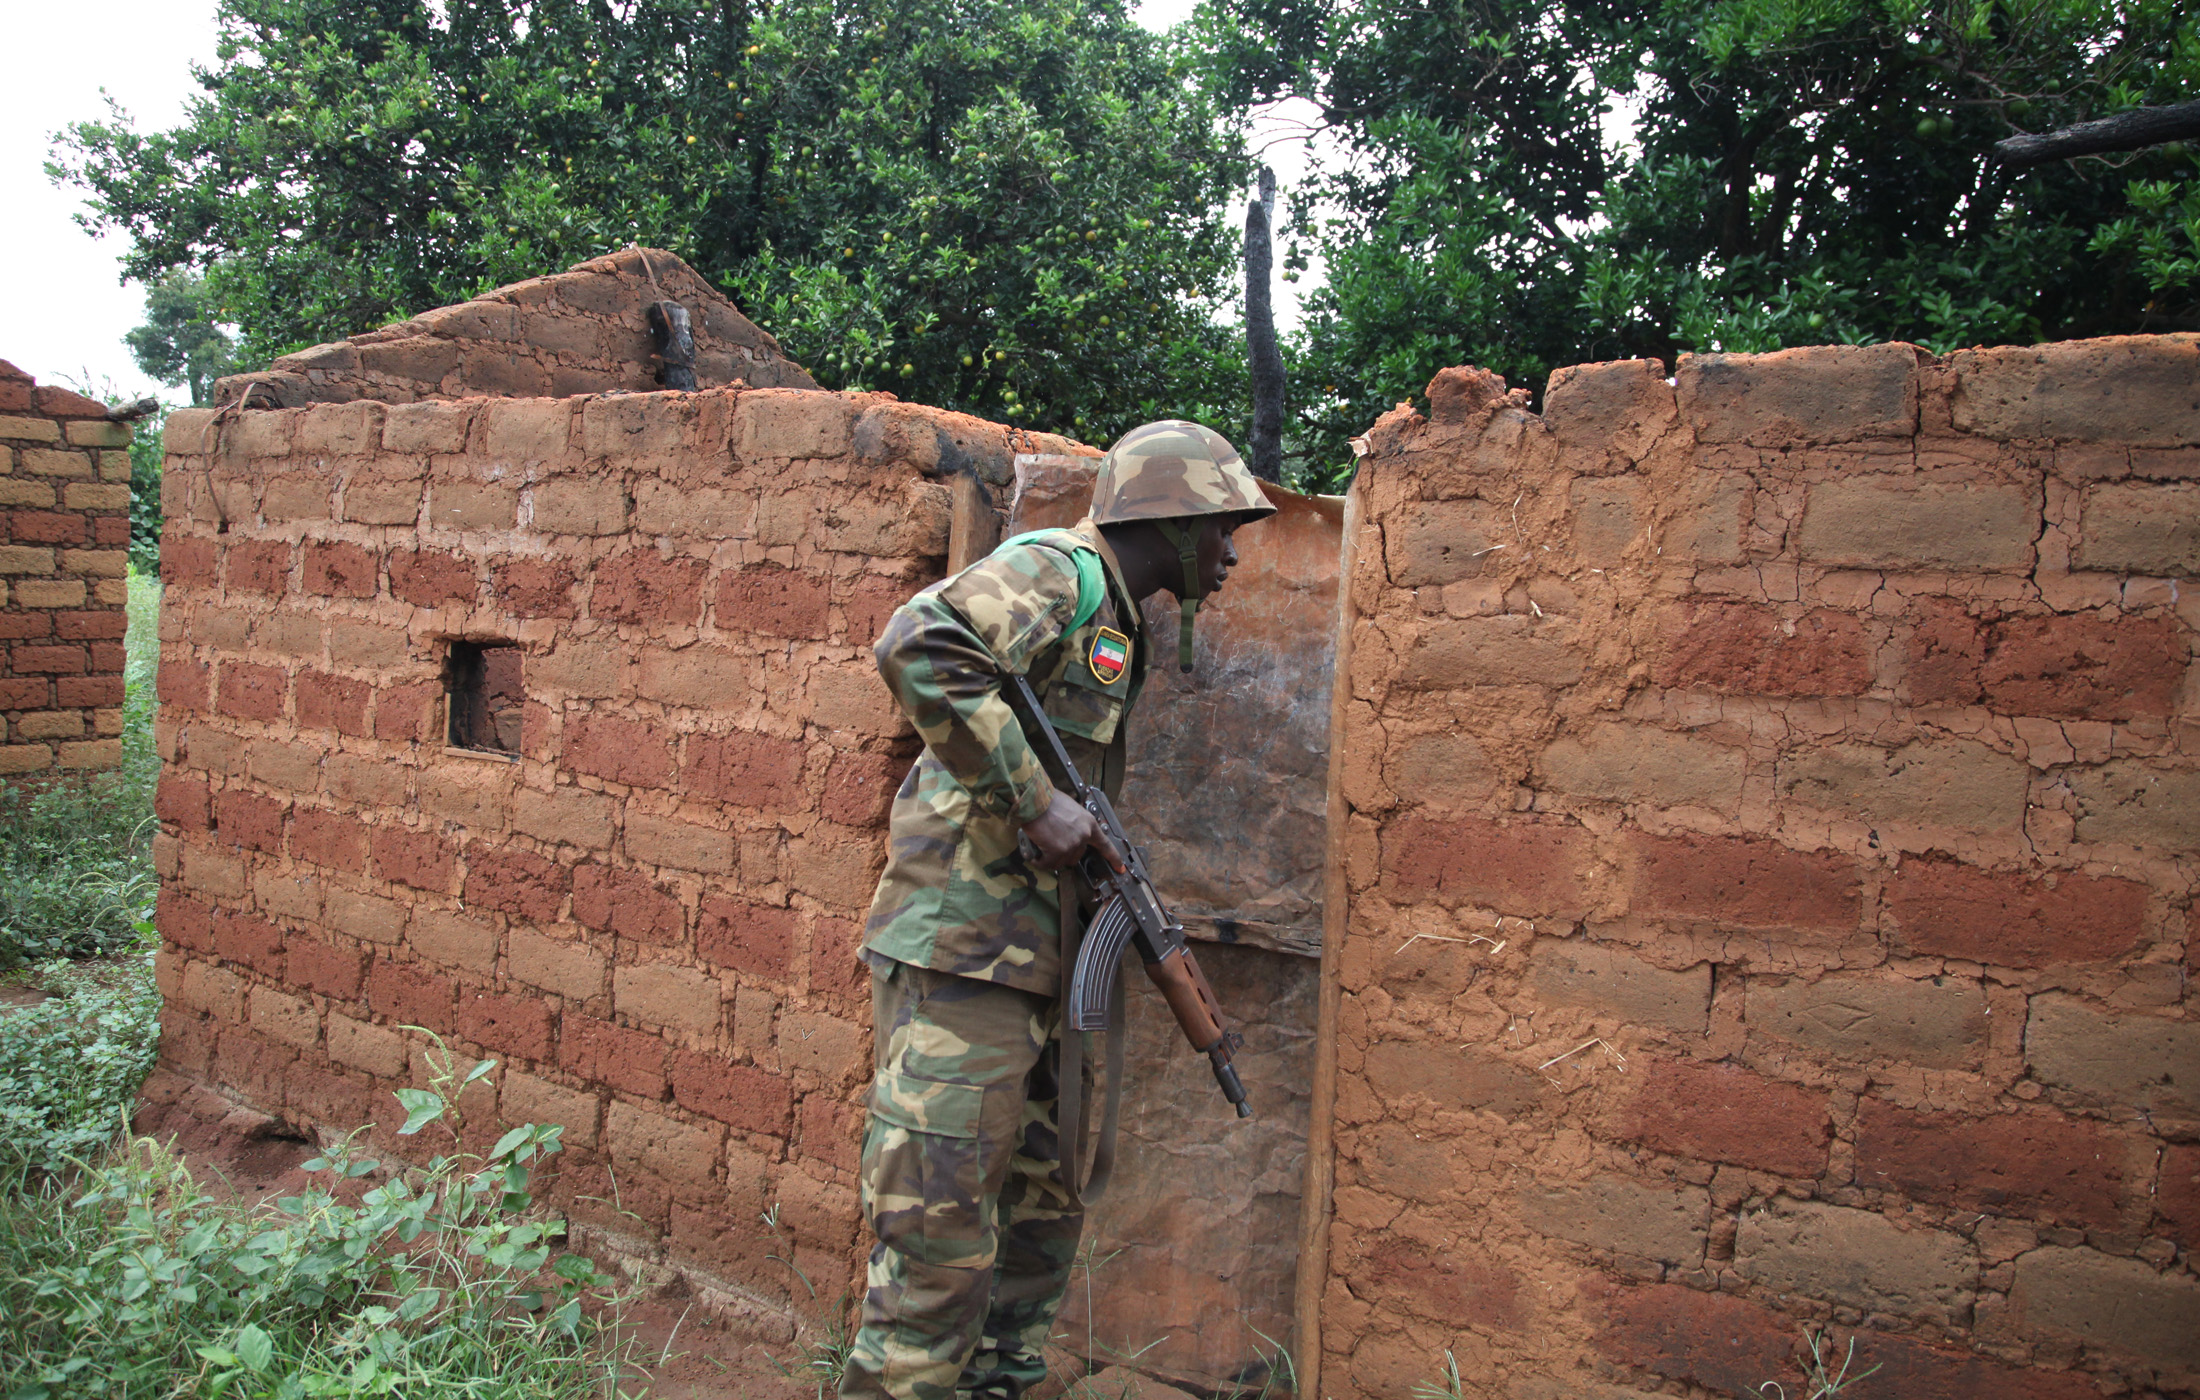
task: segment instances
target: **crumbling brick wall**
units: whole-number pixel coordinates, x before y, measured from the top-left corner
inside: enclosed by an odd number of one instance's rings
[[[2200,1383],[2200,1021],[2195,1021],[2195,851],[2200,848],[2200,703],[2191,666],[2200,512],[2200,343],[2185,335],[1929,356],[1902,345],[1700,357],[1561,369],[1537,418],[1480,372],[1447,370],[1430,385],[1428,417],[1402,407],[1374,428],[1353,503],[1338,738],[1317,1155],[1335,1182],[1311,1218],[1302,1312],[1323,1396],[1405,1397],[1455,1357],[1465,1395],[1509,1399],[1805,1392],[1796,1352],[1805,1328],[1828,1328],[1834,1361],[1854,1337],[1857,1398],[2189,1396]]]
[[[121,754],[127,556],[131,474],[128,423],[108,421],[106,405],[59,387],[39,385],[11,364],[0,360],[0,647],[6,655],[0,678],[0,779],[19,779],[116,766]]]
[[[694,369],[699,387],[817,388],[805,370],[786,356],[771,335],[759,328],[675,255],[664,250],[636,248],[584,262],[562,273],[523,281],[368,332],[280,357],[265,369],[218,380],[214,401],[223,406],[249,398],[253,408],[277,408],[368,399],[392,403],[484,396],[525,397],[652,391],[663,386],[645,308],[668,299],[688,310],[695,347]]]
[[[948,468],[1008,478],[1007,430],[875,396],[734,391],[174,413],[169,420],[157,799],[164,1066],[155,1095],[199,1080],[300,1125],[373,1127],[394,1148],[392,1088],[421,1082],[429,1033],[504,1068],[466,1101],[476,1138],[525,1120],[566,1125],[556,1200],[609,1248],[694,1267],[731,1287],[735,1307],[799,1297],[789,1258],[830,1298],[856,1277],[858,1092],[869,1076],[868,994],[854,951],[880,862],[885,808],[917,742],[878,681],[869,648],[885,615],[939,570],[948,547]],[[442,711],[456,644],[515,644],[524,698],[516,754],[452,747]]]

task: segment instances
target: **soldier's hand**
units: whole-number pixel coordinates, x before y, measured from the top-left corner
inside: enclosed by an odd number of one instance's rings
[[[1095,851],[1118,873],[1127,868],[1095,819],[1082,805],[1059,789],[1054,789],[1048,810],[1022,829],[1022,835],[1029,839],[1039,856],[1034,863],[1041,869],[1056,870],[1073,863],[1088,849]]]

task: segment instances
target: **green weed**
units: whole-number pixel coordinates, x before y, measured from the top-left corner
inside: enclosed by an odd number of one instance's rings
[[[148,1139],[72,1177],[25,1177],[0,1197],[0,1393],[14,1400],[93,1394],[129,1400],[192,1396],[269,1400],[375,1395],[561,1400],[615,1392],[625,1350],[589,1303],[618,1305],[611,1278],[582,1256],[554,1252],[564,1225],[534,1208],[530,1174],[559,1147],[561,1128],[530,1125],[508,1131],[486,1155],[438,1155],[425,1168],[385,1170],[350,1138],[304,1166],[317,1177],[304,1194],[261,1205],[217,1201],[200,1190],[182,1161]],[[489,1061],[462,1077],[442,1054],[432,1088],[400,1090],[409,1135],[439,1124],[458,1142],[455,1100],[465,1085],[494,1069]]]
[[[0,1190],[19,1185],[28,1174],[64,1172],[74,1160],[98,1155],[127,1123],[133,1101],[156,1056],[160,997],[153,977],[150,926],[146,924],[139,948],[105,963],[77,966],[56,959],[30,969],[37,984],[59,994],[40,1004],[0,1015]]]

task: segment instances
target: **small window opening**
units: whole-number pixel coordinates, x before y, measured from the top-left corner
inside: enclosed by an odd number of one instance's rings
[[[518,756],[520,751],[524,700],[521,647],[509,643],[453,641],[445,668],[449,744],[459,748]]]

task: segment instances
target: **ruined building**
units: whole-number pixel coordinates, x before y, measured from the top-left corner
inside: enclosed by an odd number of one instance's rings
[[[1203,1389],[1260,1374],[1268,1337],[1292,1343],[1302,1394],[1402,1400],[1455,1365],[1463,1395],[1521,1400],[1801,1393],[1805,1331],[1854,1348],[1860,1400],[2193,1394],[2200,1374],[2200,1025],[2191,989],[2200,756],[2191,655],[2200,544],[2200,343],[2163,336],[1932,356],[1900,344],[1580,366],[1554,374],[1539,416],[1480,371],[1450,370],[1376,426],[1347,500],[1298,500],[1254,531],[1188,680],[1157,673],[1126,797],[1227,1005],[1245,1021],[1257,1119],[1238,1123],[1141,990],[1125,1163],[1095,1225],[1103,1266],[1071,1328]],[[873,673],[868,646],[899,599],[1010,530],[1076,515],[1093,449],[875,395],[825,393],[666,255],[624,254],[230,381],[226,408],[170,418],[160,689],[163,1095],[203,1085],[302,1126],[396,1125],[390,1090],[422,1074],[423,1026],[504,1068],[474,1093],[474,1131],[533,1119],[568,1128],[556,1194],[593,1247],[658,1263],[760,1326],[809,1308],[784,1259],[830,1297],[860,1277],[854,1168],[869,1061],[866,982],[854,960],[889,796],[917,747]],[[686,298],[699,392],[651,392],[647,305]]]

